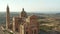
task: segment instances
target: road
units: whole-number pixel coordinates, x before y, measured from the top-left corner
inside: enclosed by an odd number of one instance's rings
[[[4,34],[4,33],[1,28],[1,25],[0,27],[0,34]]]
[[[3,26],[1,24],[0,26],[0,34],[10,34],[10,33],[6,31],[2,31],[5,29],[1,27]],[[17,32],[13,33],[16,34],[20,34]],[[8,29],[8,31],[9,31],[9,30]]]
[[[9,33],[5,31],[5,33],[2,29],[0,24],[0,34],[9,34]]]

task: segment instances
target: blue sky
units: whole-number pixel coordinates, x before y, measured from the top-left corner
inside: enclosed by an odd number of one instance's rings
[[[56,11],[60,11],[60,0],[0,0],[0,13],[2,11],[6,11],[6,7],[8,3],[10,10],[11,11],[18,11],[16,12],[21,11],[22,8],[25,8],[25,11],[30,12],[35,11],[39,11],[43,12],[52,11],[52,12]]]

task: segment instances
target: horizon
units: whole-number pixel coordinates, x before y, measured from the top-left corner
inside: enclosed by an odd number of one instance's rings
[[[54,13],[52,12],[60,12],[60,0],[0,0],[0,13],[1,11],[5,12],[6,10],[7,4],[9,7],[11,12],[17,12],[15,11],[19,12],[20,11],[21,13],[21,9],[24,8],[26,12],[33,12],[31,11],[36,12],[36,11],[40,12],[41,11],[43,13],[48,12],[46,13],[50,12]]]
[[[55,11],[54,13],[53,11],[47,12],[43,12],[39,11],[35,12],[37,11],[33,12],[35,11],[31,12],[33,11],[29,12],[26,11],[26,13],[38,13],[49,14],[53,14],[60,13],[60,12]],[[10,13],[15,13],[13,12],[18,13],[20,12],[21,14],[21,11],[16,11],[18,12],[14,11],[10,11]],[[1,12],[0,10],[0,13],[5,13],[7,11],[3,11]]]

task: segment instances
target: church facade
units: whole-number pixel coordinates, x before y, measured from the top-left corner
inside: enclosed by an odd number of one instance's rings
[[[11,24],[10,23],[10,17],[9,6],[7,6],[6,19],[6,29],[12,29],[13,32],[19,32],[19,34],[38,34],[39,30],[39,25],[38,20],[38,16],[34,15],[28,16],[23,7],[22,10],[19,16],[16,16],[12,18],[13,20]],[[12,23],[12,27],[11,25]]]

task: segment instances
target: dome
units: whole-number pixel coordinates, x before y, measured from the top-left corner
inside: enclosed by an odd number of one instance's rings
[[[24,10],[24,8],[22,8],[21,17],[27,17],[27,14]]]

